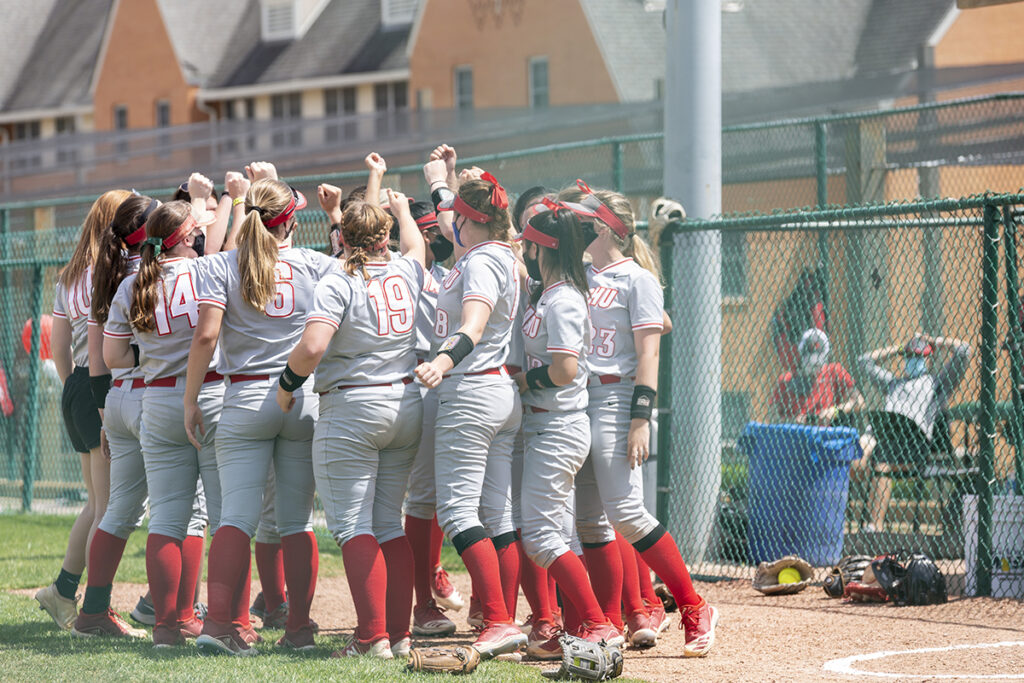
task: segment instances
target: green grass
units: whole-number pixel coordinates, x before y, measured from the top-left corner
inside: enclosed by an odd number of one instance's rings
[[[200,656],[192,644],[167,651],[155,651],[149,641],[80,640],[56,629],[52,622],[41,617],[34,601],[28,597],[0,593],[0,668],[6,681],[94,680],[167,681],[225,681],[241,679],[255,681],[338,680],[363,681],[422,680],[439,681],[438,676],[407,674],[403,662],[374,660],[369,658],[331,659],[330,653],[341,646],[341,640],[330,636],[318,636],[318,649],[305,653],[282,653],[272,644],[282,632],[265,632],[265,642],[256,646],[261,656],[246,659]],[[484,662],[472,676],[472,680],[491,683],[511,683],[542,680],[538,669],[504,662]]]
[[[62,562],[73,517],[67,516],[15,513],[0,514],[0,537],[6,541],[0,549],[0,589],[19,589],[45,585],[55,578]],[[146,583],[145,558],[146,530],[144,525],[129,537],[117,576],[117,582]],[[325,577],[339,576],[343,574],[341,554],[334,540],[325,529],[316,529],[320,556],[319,575]],[[452,547],[446,543],[442,552],[442,563],[451,572],[464,572],[465,568]]]

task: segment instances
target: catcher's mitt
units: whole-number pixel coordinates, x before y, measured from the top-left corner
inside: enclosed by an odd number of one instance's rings
[[[598,681],[608,680],[620,676],[623,669],[623,656],[618,648],[606,646],[602,643],[594,643],[567,634],[561,636],[559,640],[562,647],[562,662],[560,668],[541,672],[544,677],[552,679],[578,679]]]
[[[809,585],[814,576],[814,570],[808,562],[795,555],[789,555],[773,562],[763,562],[758,565],[753,582],[753,588],[767,595],[792,594],[800,592]],[[791,583],[779,583],[779,573],[788,568],[794,569],[799,573],[800,581]]]
[[[866,569],[870,567],[872,557],[865,555],[844,556],[838,564],[830,569],[823,582],[823,588],[828,597],[839,598],[843,596],[847,584],[854,581],[863,581]]]
[[[884,588],[877,582],[867,584],[856,581],[850,581],[846,586],[844,595],[847,600],[851,602],[888,602],[888,596]]]
[[[468,674],[476,668],[481,660],[479,652],[474,647],[457,645],[448,647],[437,647],[415,648],[410,651],[407,666],[407,670],[430,673]]]

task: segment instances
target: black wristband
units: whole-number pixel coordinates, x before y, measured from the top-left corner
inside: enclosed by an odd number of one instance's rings
[[[132,350],[134,358],[134,367],[138,367],[140,363],[140,347],[136,344],[130,344],[130,347]]]
[[[650,420],[652,417],[656,396],[656,391],[651,387],[644,385],[636,385],[633,392],[630,415],[631,419],[643,419]]]
[[[453,363],[453,367],[458,365],[467,356],[471,353],[475,345],[472,341],[469,336],[461,332],[457,332],[444,341],[440,347],[437,355],[449,355]]]
[[[435,210],[435,212],[450,209],[450,202],[454,201],[455,193],[446,187],[441,187],[431,192],[431,200]],[[442,208],[442,204],[447,205]]]
[[[98,376],[90,376],[90,386],[97,408],[101,409],[105,409],[105,400],[111,385],[112,376],[110,373]]]
[[[308,375],[304,376],[299,375],[292,370],[287,364],[279,380],[279,384],[286,392],[292,392],[301,387],[308,378]]]
[[[549,373],[550,365],[544,365],[528,371],[525,376],[527,386],[531,389],[556,388],[557,386],[551,379]]]

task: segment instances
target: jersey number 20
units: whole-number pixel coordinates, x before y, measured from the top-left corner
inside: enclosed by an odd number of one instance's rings
[[[390,334],[405,334],[412,330],[415,318],[413,302],[413,298],[406,282],[401,276],[394,275],[381,279],[371,279],[368,284],[368,295],[375,308],[378,324],[378,336],[386,336]]]

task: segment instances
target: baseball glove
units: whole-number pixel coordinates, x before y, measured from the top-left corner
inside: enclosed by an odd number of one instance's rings
[[[884,588],[877,582],[868,584],[856,581],[852,581],[846,584],[844,595],[849,602],[888,602],[888,596]]]
[[[543,676],[550,679],[578,679],[598,681],[608,680],[620,676],[623,669],[623,656],[617,647],[608,647],[602,643],[593,643],[567,634],[561,636],[559,640],[563,652],[561,668],[542,672]]]
[[[834,598],[841,598],[844,594],[846,585],[853,581],[863,581],[865,570],[870,567],[872,557],[865,555],[844,556],[838,564],[830,569],[823,582],[823,589],[828,596]]]
[[[800,592],[809,585],[814,576],[814,570],[808,562],[795,555],[789,555],[773,562],[763,562],[758,565],[753,582],[753,588],[767,595],[792,594]],[[800,581],[792,583],[779,583],[779,573],[788,568],[793,568],[799,573]]]
[[[655,585],[655,593],[662,602],[665,613],[671,613],[677,611],[678,607],[674,597],[672,593],[664,583],[659,583]]]
[[[428,673],[469,674],[479,665],[481,659],[479,652],[474,647],[457,645],[448,647],[437,647],[415,648],[410,651],[407,666],[407,670]]]

